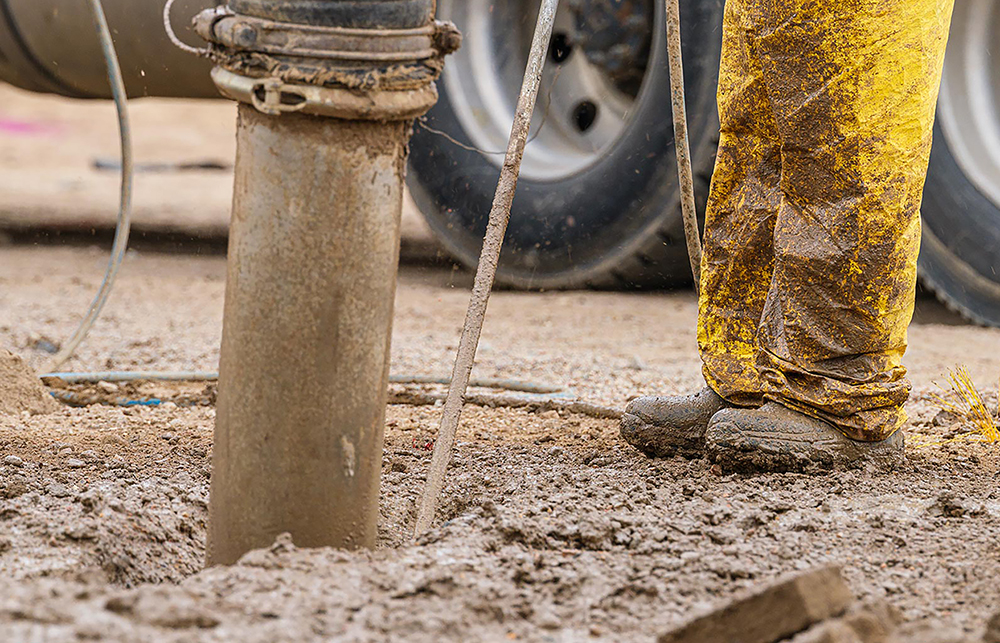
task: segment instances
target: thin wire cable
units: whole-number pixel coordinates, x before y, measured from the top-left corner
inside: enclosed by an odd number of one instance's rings
[[[163,21],[164,29],[168,37],[176,47],[186,52],[201,56],[208,55],[212,51],[208,48],[199,48],[188,45],[179,39],[172,26],[170,11],[175,0],[167,0],[164,6],[163,15]]]
[[[121,149],[122,166],[119,210],[114,240],[107,270],[102,283],[85,317],[75,332],[46,367],[45,371],[55,371],[70,358],[92,328],[108,298],[127,249],[131,223],[132,191],[134,173],[131,129],[128,115],[126,91],[113,41],[100,0],[89,0],[106,64],[108,78],[117,112]]]
[[[433,134],[440,136],[457,146],[471,152],[478,153],[483,156],[492,155],[505,155],[507,151],[490,151],[475,147],[461,142],[444,131],[433,128],[427,125],[427,116],[422,116],[417,119],[418,126]],[[557,68],[552,81],[547,92],[546,105],[542,119],[536,132],[527,139],[526,146],[538,138],[545,126],[549,116],[554,88],[562,71],[563,67],[560,64]]]
[[[176,382],[208,382],[217,381],[219,376],[217,371],[96,371],[94,372],[48,372],[40,374],[38,378],[57,378],[68,384],[83,384],[102,382],[117,383],[143,381]],[[565,392],[564,387],[502,378],[480,378],[470,380],[469,386],[479,388],[487,388],[534,394],[551,394]],[[392,374],[389,379],[390,383],[403,385],[412,384],[435,384],[448,385],[451,381],[449,377],[430,375],[404,374]]]

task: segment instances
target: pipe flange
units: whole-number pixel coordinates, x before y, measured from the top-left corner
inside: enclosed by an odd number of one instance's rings
[[[228,98],[253,105],[260,112],[275,116],[293,112],[352,120],[367,120],[390,121],[413,119],[425,113],[436,103],[438,96],[434,83],[427,83],[413,89],[398,91],[378,91],[364,92],[338,87],[325,87],[307,84],[289,83],[278,77],[255,78],[234,73],[222,67],[216,67],[212,72],[212,78],[221,93]]]
[[[439,77],[443,64],[443,57],[458,49],[462,37],[453,23],[436,21],[422,27],[402,29],[362,29],[309,25],[281,22],[237,14],[224,7],[204,10],[195,19],[195,31],[211,44],[210,56],[220,66],[236,74],[260,78],[277,78],[287,83],[366,90],[406,91],[431,83]]]

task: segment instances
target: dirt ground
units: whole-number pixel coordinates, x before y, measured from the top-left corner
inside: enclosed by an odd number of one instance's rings
[[[1000,604],[1000,506],[998,446],[964,439],[969,426],[942,412],[934,398],[949,369],[963,364],[982,389],[994,392],[1000,368],[1000,331],[969,326],[930,299],[921,297],[907,355],[913,386],[908,463],[893,475],[864,474],[734,476],[695,459],[648,460],[620,442],[616,421],[554,411],[471,407],[466,412],[435,529],[414,545],[408,539],[439,419],[438,406],[391,405],[387,411],[379,547],[375,552],[305,551],[285,541],[248,555],[235,567],[203,570],[215,389],[209,384],[84,387],[75,399],[126,403],[157,398],[162,404],[66,406],[48,415],[0,414],[0,641],[232,641],[649,640],[698,610],[786,572],[837,561],[860,597],[886,597],[909,618],[944,617],[975,633]],[[218,362],[225,266],[219,243],[175,245],[178,238],[217,238],[225,233],[231,188],[232,105],[144,100],[133,105],[139,163],[217,162],[222,168],[139,172],[136,184],[136,237],[160,235],[129,253],[106,311],[68,370],[150,369],[214,370]],[[69,336],[99,285],[107,259],[106,248],[79,245],[31,245],[32,230],[107,231],[114,222],[118,176],[94,166],[117,157],[114,115],[110,104],[68,102],[0,87],[0,226],[15,243],[0,242],[0,344],[39,370],[59,342]],[[492,299],[475,376],[526,380],[564,388],[559,398],[621,408],[632,395],[699,388],[693,294],[499,293]],[[458,340],[471,280],[461,271],[409,264],[403,268],[397,300],[392,373],[399,375],[447,375]],[[410,204],[404,217],[404,258],[436,254],[424,224]],[[392,387],[397,396],[444,392],[441,386]]]
[[[570,414],[472,407],[465,415],[436,529],[413,545],[407,541],[441,409],[431,406],[389,406],[383,459],[380,546],[375,552],[306,551],[285,542],[247,555],[237,567],[202,570],[213,417],[212,390],[203,384],[153,392],[168,401],[157,407],[65,406],[51,415],[0,416],[0,640],[302,641],[307,640],[649,640],[697,610],[780,574],[830,561],[842,563],[855,592],[864,597],[886,597],[912,619],[937,615],[977,631],[1000,603],[1000,501],[997,446],[963,440],[911,449],[905,469],[888,476],[861,472],[732,476],[702,461],[646,459],[620,442],[615,421]],[[620,408],[635,393],[695,390],[699,381],[693,331],[695,304],[692,294],[499,293],[491,304],[476,376],[515,378],[566,387],[565,395]],[[70,369],[214,369],[217,362],[224,283],[224,257],[130,252],[108,309]],[[5,346],[39,368],[51,344],[68,335],[99,283],[106,258],[101,248],[0,246],[0,335]],[[921,299],[908,358],[913,380],[911,443],[946,440],[964,430],[930,401],[948,369],[963,363],[983,389],[994,390],[1000,331],[963,325],[931,300]],[[401,273],[393,351],[394,374],[447,374],[467,301],[467,275],[447,270],[409,266]],[[100,393],[143,400],[144,391],[103,386]]]
[[[119,140],[114,105],[108,101],[84,101],[31,93],[0,83],[0,231],[16,234],[40,228],[73,233],[113,230],[117,215],[119,192]],[[186,239],[218,240],[227,233],[232,196],[236,109],[231,101],[158,99],[146,98],[129,102],[136,168],[133,195],[133,230],[138,241],[146,234],[181,235]],[[437,256],[438,246],[411,199],[407,199],[403,219],[403,257],[427,259]]]

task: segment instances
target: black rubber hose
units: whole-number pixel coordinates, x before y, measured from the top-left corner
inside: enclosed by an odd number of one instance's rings
[[[430,23],[434,16],[436,0],[230,0],[229,7],[237,13],[276,21],[319,26],[371,29],[381,28],[400,29],[421,27]]]

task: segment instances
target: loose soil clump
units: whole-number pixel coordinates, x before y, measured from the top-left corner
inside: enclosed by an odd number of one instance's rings
[[[53,411],[59,406],[47,392],[45,388],[29,366],[18,356],[5,349],[0,349],[0,414],[17,414],[26,413],[33,414],[48,413]]]

